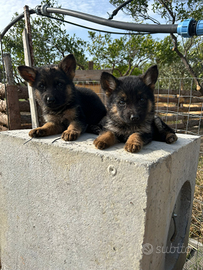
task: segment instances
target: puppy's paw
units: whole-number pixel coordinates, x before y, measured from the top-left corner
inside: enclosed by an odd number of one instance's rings
[[[177,138],[176,134],[172,133],[170,133],[166,135],[166,143],[171,144],[175,142],[176,140],[177,142],[178,136]]]
[[[133,153],[137,153],[138,152],[142,149],[143,145],[143,143],[142,139],[140,135],[136,133],[132,133],[134,134],[130,135],[125,145],[124,149],[129,152]]]
[[[47,135],[47,130],[41,127],[40,127],[33,129],[29,132],[29,136],[33,138],[40,137],[48,136]]]
[[[134,153],[135,153],[139,152],[142,148],[142,144],[138,144],[131,142],[133,143],[130,143],[126,142],[124,149],[129,152]]]
[[[94,143],[95,147],[101,150],[105,149],[115,144],[116,142],[117,141],[114,133],[110,131],[105,131],[107,132],[102,133],[100,136],[95,139],[93,143]]]
[[[101,150],[105,149],[109,147],[107,143],[100,138],[99,137],[95,139],[93,143],[94,144],[96,148]]]
[[[62,134],[61,138],[66,141],[72,141],[77,140],[80,135],[80,132],[79,131],[74,129],[69,129],[71,130],[65,130]]]

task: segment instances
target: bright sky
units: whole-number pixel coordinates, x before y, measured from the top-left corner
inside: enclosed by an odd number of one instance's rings
[[[86,13],[104,18],[108,18],[108,12],[111,14],[115,7],[110,4],[108,0],[99,0],[101,1],[93,0],[85,0],[87,1],[76,0],[72,1],[58,0],[59,5],[63,8],[81,12]],[[34,8],[38,5],[40,5],[40,1],[38,2],[35,0],[7,0],[1,5],[0,12],[0,32],[10,23],[15,12],[22,13],[25,5],[29,5],[29,8]],[[83,39],[87,39],[88,34],[88,30],[84,30],[83,28],[76,27],[69,24],[65,24],[69,34],[75,34]],[[65,16],[65,19],[77,23],[81,23],[84,25],[91,26],[94,28],[104,29],[104,27],[71,17]],[[121,10],[116,17],[116,20],[127,21],[132,21],[130,17],[125,15]],[[33,16],[35,15],[30,15]]]
[[[81,12],[86,13],[108,19],[109,16],[108,13],[111,14],[115,8],[114,6],[109,3],[109,0],[88,0],[84,1],[80,0],[69,1],[65,0],[58,0],[58,4],[63,8]],[[41,1],[31,0],[7,0],[1,5],[0,12],[0,32],[10,23],[15,12],[22,13],[25,5],[29,5],[29,8],[34,8],[38,5],[40,5]],[[66,24],[66,29],[70,35],[76,34],[76,36],[86,40],[88,39],[88,30],[68,24]],[[90,23],[86,21],[71,17],[65,16],[65,20],[68,20],[75,23],[82,23],[83,25],[90,26],[94,28],[110,30],[116,31],[116,29],[112,29],[102,26]],[[114,19],[118,21],[133,22],[132,18],[120,11]],[[115,34],[114,37],[118,37]],[[35,16],[34,14],[30,16]]]

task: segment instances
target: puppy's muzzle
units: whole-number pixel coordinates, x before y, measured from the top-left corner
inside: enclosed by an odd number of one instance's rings
[[[140,117],[136,114],[131,114],[130,116],[130,120],[131,122],[135,122],[139,121]]]
[[[49,107],[49,105],[54,105],[56,101],[56,99],[52,96],[46,96],[45,100],[46,98],[46,103]]]

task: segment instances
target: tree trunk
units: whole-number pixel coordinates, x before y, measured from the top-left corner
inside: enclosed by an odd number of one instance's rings
[[[177,44],[177,38],[174,34],[170,34],[174,45],[173,51],[174,50],[180,58],[187,70],[193,78],[196,85],[196,90],[200,91],[203,96],[203,89],[198,78],[197,77],[191,66],[188,62],[187,58],[179,51]]]

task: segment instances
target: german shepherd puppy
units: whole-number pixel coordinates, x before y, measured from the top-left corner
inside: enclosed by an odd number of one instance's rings
[[[157,116],[155,116],[155,105],[153,92],[158,76],[158,70],[156,65],[149,67],[146,73],[140,76],[130,76],[117,79],[112,75],[104,71],[101,76],[101,88],[105,91],[107,98],[107,115],[103,121],[103,129],[98,138],[95,139],[94,144],[98,149],[104,149],[109,147],[118,142],[125,142],[125,150],[132,153],[139,152],[143,146],[154,140],[163,141],[169,143],[174,143],[177,139],[174,131],[168,126]]]
[[[84,88],[78,88],[74,86],[73,80],[75,73],[76,65],[76,61],[73,55],[71,54],[63,59],[57,66],[55,65],[37,68],[34,68],[26,66],[19,66],[18,70],[23,79],[29,83],[34,89],[35,97],[42,110],[43,117],[46,123],[42,126],[31,130],[28,134],[32,137],[40,137],[62,133],[62,139],[69,141],[75,140],[83,133],[87,130],[91,132],[90,127],[98,124],[102,118],[106,115],[106,109],[99,97],[92,90]]]

